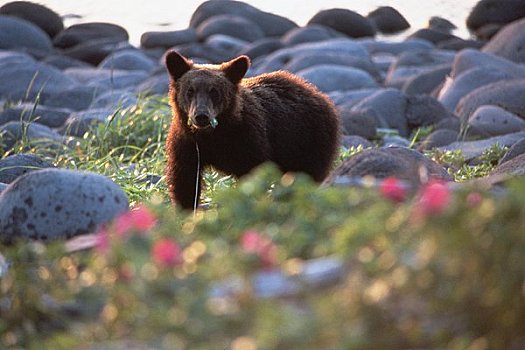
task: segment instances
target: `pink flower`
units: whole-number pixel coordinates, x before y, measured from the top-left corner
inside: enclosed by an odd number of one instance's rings
[[[481,203],[483,199],[482,195],[478,192],[472,192],[467,195],[466,200],[467,206],[473,208],[473,207],[477,207]]]
[[[451,195],[449,190],[445,183],[438,181],[433,180],[426,184],[423,189],[419,201],[419,208],[422,210],[423,214],[439,214],[443,212],[449,204],[451,200]]]
[[[400,180],[394,177],[388,177],[384,179],[379,188],[382,195],[386,198],[394,202],[401,202],[405,200],[406,196],[406,191]]]
[[[258,257],[262,265],[267,268],[277,265],[277,246],[269,239],[263,236],[256,231],[250,230],[244,233],[241,238],[241,247],[243,251],[247,254],[252,254]]]
[[[145,232],[149,230],[154,227],[156,223],[156,219],[152,212],[146,207],[141,204],[130,211],[124,213],[117,217],[114,223],[114,230],[117,235],[121,236],[125,235],[131,231],[136,230],[136,231]]]
[[[95,249],[100,253],[105,253],[109,250],[110,246],[110,242],[109,235],[106,229],[102,227],[96,234],[96,242]]]
[[[177,243],[170,239],[166,238],[162,238],[154,242],[151,253],[153,261],[157,264],[166,267],[172,267],[177,265],[182,262],[181,254],[181,250]]]

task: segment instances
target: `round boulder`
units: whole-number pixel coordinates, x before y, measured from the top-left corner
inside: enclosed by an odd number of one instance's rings
[[[319,25],[310,25],[308,26],[295,28],[286,33],[281,39],[282,43],[286,45],[291,46],[302,43],[309,42],[322,41],[335,38],[342,35],[338,33],[327,27]]]
[[[459,136],[458,132],[453,130],[447,129],[439,129],[434,131],[430,134],[422,141],[418,147],[418,151],[430,150],[434,148],[439,147],[446,146],[458,140]]]
[[[45,240],[63,239],[83,234],[95,232],[101,225],[111,220],[128,209],[128,199],[124,191],[108,178],[98,174],[61,169],[47,169],[27,174],[19,178],[6,188],[0,195],[0,241],[9,242],[21,238],[26,238],[47,241]]]
[[[125,50],[121,50],[107,56],[98,66],[99,68],[104,69],[127,70],[136,70],[141,71],[150,72],[157,67],[154,61],[149,58],[143,51],[134,49],[127,49]]]
[[[360,69],[336,65],[324,64],[320,64],[297,72],[297,75],[305,79],[318,87],[318,89],[325,93],[338,90],[351,90],[377,87],[378,85],[376,81],[366,72]]]
[[[62,51],[62,55],[76,59],[94,66],[97,66],[101,62],[109,55],[120,50],[127,49],[131,49],[132,47],[127,41],[115,42],[115,38],[103,38],[101,39],[95,39],[79,43],[73,47],[68,48]]]
[[[55,166],[48,162],[33,154],[26,154],[22,153],[9,156],[0,160],[0,183],[8,184],[12,182],[17,178],[29,172],[46,168],[51,168]]]
[[[142,34],[140,41],[141,47],[146,48],[162,48],[167,49],[174,46],[183,44],[192,43],[196,42],[198,40],[196,30],[193,28],[189,28],[187,29],[174,31],[152,32],[146,32]]]
[[[525,19],[523,19],[518,21],[510,23],[499,31],[482,49],[483,52],[491,53],[508,59],[514,62],[522,64],[525,63]],[[525,0],[522,5],[525,11]]]
[[[32,103],[26,103],[8,108],[0,112],[0,125],[4,124],[11,121],[18,121],[22,120],[28,122],[38,122],[38,123],[52,128],[59,127],[64,124],[65,120],[70,116],[71,110],[63,108],[58,108],[41,105],[35,105]]]
[[[468,121],[469,126],[479,129],[492,136],[502,135],[521,131],[525,129],[525,120],[512,113],[509,112],[497,106],[489,105],[483,105],[476,109],[476,110],[471,116]]]
[[[116,24],[100,22],[90,22],[86,23],[76,24],[69,27],[60,32],[53,40],[53,44],[57,47],[65,49],[93,40],[98,40],[103,39],[111,41],[115,43],[129,40],[129,36],[126,30],[122,27]]]
[[[56,131],[48,127],[38,123],[28,123],[17,121],[12,121],[0,126],[0,138],[3,142],[3,144],[7,150],[11,149],[16,143],[24,139],[29,145],[34,146],[47,147],[52,148],[62,143],[63,139]]]
[[[64,25],[60,16],[52,10],[42,5],[33,2],[25,1],[14,1],[4,4],[0,9],[0,15],[7,15],[17,17],[33,23],[49,35],[50,38],[55,37],[58,33],[64,29]]]
[[[238,54],[241,55],[246,55],[250,57],[252,61],[258,58],[269,54],[284,47],[284,45],[280,39],[275,38],[271,37],[272,38],[264,38],[256,41],[245,46]]]
[[[389,34],[397,33],[410,28],[409,22],[404,18],[402,14],[398,12],[395,8],[388,6],[381,6],[371,12],[366,17],[371,20],[375,25],[378,31],[382,33]]]
[[[375,115],[375,111],[370,109],[368,110],[357,110],[348,109],[344,110],[340,110],[339,112],[342,121],[343,131],[345,135],[356,135],[370,140],[376,137],[377,133],[378,122],[377,121],[379,117]]]
[[[335,8],[331,9],[320,11],[316,14],[308,21],[308,25],[316,24],[325,26],[331,28],[352,38],[369,37],[373,37],[376,33],[375,28],[371,20],[362,16],[356,12],[346,9]]]
[[[514,0],[510,1],[494,0],[480,0],[472,9],[466,20],[467,29],[474,31],[488,24],[495,23],[504,24],[512,22],[525,16],[525,0]]]
[[[0,15],[0,50],[8,50],[21,49],[40,54],[49,54],[54,49],[50,38],[43,30],[34,24],[23,19],[10,16]]]
[[[230,15],[218,15],[209,18],[202,22],[196,29],[198,38],[200,40],[204,40],[210,36],[217,34],[221,34],[226,35],[246,41],[253,42],[264,37],[264,33],[258,25],[247,19],[238,16]]]

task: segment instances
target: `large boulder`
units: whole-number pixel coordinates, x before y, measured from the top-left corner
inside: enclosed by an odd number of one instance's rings
[[[0,183],[8,184],[25,174],[34,171],[54,167],[54,165],[33,154],[28,154],[22,153],[9,156],[0,160]]]
[[[0,112],[0,125],[4,124],[11,121],[18,121],[22,120],[28,122],[37,122],[52,128],[59,127],[64,124],[65,120],[70,116],[71,110],[63,108],[58,108],[41,105],[36,105],[33,103],[26,103],[10,107]]]
[[[498,32],[482,49],[483,52],[491,53],[508,59],[518,63],[525,63],[525,19],[524,19],[510,23]],[[522,5],[525,10],[525,0]]]
[[[376,33],[374,25],[372,21],[351,10],[338,8],[334,8],[332,9],[324,10],[320,11],[309,20],[307,24],[310,25],[314,24],[321,25],[331,28],[352,38],[369,37],[373,37]]]
[[[196,28],[198,39],[202,41],[211,36],[217,34],[223,34],[250,42],[253,42],[264,37],[264,33],[260,27],[252,21],[245,18],[233,15],[217,15],[209,18],[204,21]]]
[[[98,40],[102,39],[109,40],[115,43],[117,42],[128,41],[129,36],[126,30],[122,27],[116,24],[101,22],[90,22],[86,23],[76,24],[69,27],[60,32],[54,39],[53,42],[55,46],[63,49],[68,48],[93,40]]]
[[[324,93],[340,90],[352,90],[377,87],[378,85],[371,75],[363,70],[355,68],[328,64],[319,64],[297,72],[297,75],[307,80],[317,86]]]
[[[135,49],[129,49],[125,50],[121,50],[111,54],[105,58],[99,65],[98,67],[102,69],[127,70],[136,70],[141,71],[150,72],[156,68],[157,64],[144,53],[143,51]]]
[[[102,224],[106,223],[128,209],[128,199],[124,191],[109,179],[98,174],[60,169],[47,169],[33,172],[20,177],[5,189],[0,195],[0,241],[7,242],[22,238],[44,240],[64,239],[83,234],[95,232]]]
[[[483,105],[478,108],[475,111],[470,117],[468,121],[468,125],[482,131],[487,134],[493,136],[509,134],[525,130],[525,121],[524,119],[497,106],[489,105]]]
[[[54,130],[48,127],[38,123],[28,123],[17,121],[12,121],[0,126],[0,146],[4,146],[8,150],[12,148],[17,142],[24,140],[27,145],[38,147],[46,147],[51,148],[59,146],[63,142],[63,138]]]
[[[41,55],[49,54],[54,49],[50,38],[43,30],[34,24],[23,19],[10,16],[0,15],[0,49],[9,50],[24,50],[34,54]]]
[[[389,34],[396,33],[408,29],[410,26],[409,22],[405,19],[401,13],[394,8],[390,6],[382,6],[370,12],[367,16],[374,24],[378,31],[382,33]]]
[[[197,35],[195,28],[186,28],[188,29],[173,31],[147,32],[143,33],[140,39],[141,46],[144,48],[162,48],[167,49],[174,46],[183,44],[192,43],[196,42],[198,40]]]
[[[525,16],[525,0],[480,0],[472,9],[466,20],[467,27],[472,31],[476,31],[482,27],[491,24],[506,24],[521,18]]]
[[[7,15],[17,17],[23,19],[32,23],[40,28],[49,35],[50,38],[55,37],[58,33],[64,29],[63,21],[59,15],[52,10],[43,5],[27,1],[15,1],[4,4],[0,9],[0,15]]]

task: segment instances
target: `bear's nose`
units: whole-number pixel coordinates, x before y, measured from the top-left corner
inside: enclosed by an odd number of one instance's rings
[[[195,117],[195,121],[198,126],[205,126],[209,125],[209,118],[207,114],[206,114],[200,113],[202,114],[197,114]]]

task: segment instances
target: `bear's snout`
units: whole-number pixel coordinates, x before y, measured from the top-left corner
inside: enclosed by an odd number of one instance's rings
[[[206,127],[210,125],[210,119],[208,115],[204,113],[200,113],[196,115],[195,116],[195,123],[197,127]]]

